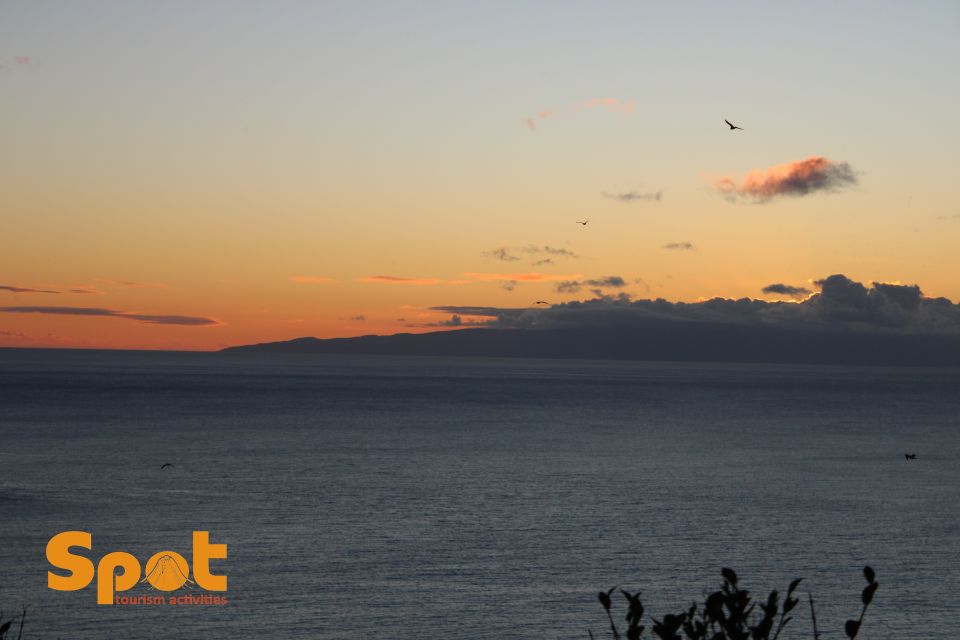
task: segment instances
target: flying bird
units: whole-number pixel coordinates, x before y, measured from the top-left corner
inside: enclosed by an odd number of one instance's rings
[[[161,470],[162,469],[169,467],[173,467],[173,464],[171,463],[165,463],[161,466]]]
[[[916,459],[917,454],[906,454],[905,452],[905,459],[907,460],[911,460]]]
[[[729,126],[730,130],[743,130],[742,127],[737,126],[733,124],[729,121],[725,119],[724,122]]]
[[[551,303],[544,301],[536,301],[535,304],[538,305],[544,305],[551,306]]]
[[[579,225],[585,226],[588,224],[589,220],[590,219],[583,221],[575,221],[576,224],[581,224]]]

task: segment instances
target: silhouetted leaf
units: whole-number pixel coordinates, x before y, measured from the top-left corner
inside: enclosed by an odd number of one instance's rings
[[[795,590],[802,580],[802,578],[797,578],[791,582],[788,588],[788,595],[791,594]]]
[[[736,587],[737,583],[737,574],[730,568],[725,567],[721,569],[721,573],[725,580],[731,584],[732,586]]]
[[[869,566],[865,566],[863,570],[864,577],[869,584],[875,581],[875,574],[873,569]]]
[[[848,620],[845,625],[845,631],[846,635],[850,638],[855,638],[858,632],[860,626],[860,622],[856,620]]]
[[[598,598],[604,609],[609,610],[611,605],[611,601],[608,593],[602,591],[598,593]]]
[[[862,593],[862,601],[865,606],[870,604],[873,598],[875,592],[879,585],[879,583],[874,581],[870,583],[867,587],[865,587]]]

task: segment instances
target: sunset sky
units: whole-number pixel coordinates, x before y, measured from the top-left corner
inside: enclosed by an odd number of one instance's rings
[[[812,282],[839,273],[858,281],[918,284],[926,295],[960,300],[960,81],[960,2],[938,2],[172,2],[4,0],[0,13],[0,346],[202,349],[307,336],[325,337],[435,330],[452,317],[437,306],[531,307],[537,299],[556,303],[612,294],[690,302],[711,297],[789,299],[760,289],[775,282],[816,290]]]

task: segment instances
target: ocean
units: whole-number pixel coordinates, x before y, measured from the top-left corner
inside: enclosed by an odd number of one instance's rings
[[[721,583],[720,567],[734,567],[744,588],[761,597],[801,576],[801,603],[782,638],[812,638],[807,592],[814,594],[821,638],[844,638],[843,622],[859,615],[863,565],[873,566],[880,584],[860,638],[954,638],[960,608],[960,370],[622,362],[204,353],[0,350],[0,606],[6,618],[27,606],[24,638],[275,638],[292,639],[567,638],[609,637],[609,625],[596,593],[614,586],[641,591],[648,614],[678,613]],[[91,532],[93,562],[112,551],[128,551],[142,562],[159,550],[177,551],[190,561],[192,531],[210,531],[210,542],[227,544],[228,558],[211,562],[212,571],[229,577],[225,605],[96,605],[96,582],[81,591],[49,590],[45,546],[53,535],[70,530]],[[163,594],[139,584],[122,595]],[[614,615],[622,621],[624,600],[614,595]],[[171,594],[206,593],[187,587]]]

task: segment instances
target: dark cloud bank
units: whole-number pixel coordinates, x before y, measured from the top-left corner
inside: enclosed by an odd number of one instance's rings
[[[481,319],[486,327],[457,331],[327,340],[304,338],[287,342],[233,348],[239,350],[438,355],[616,359],[833,364],[960,366],[960,306],[944,298],[925,298],[918,286],[877,283],[866,286],[840,274],[818,281],[819,292],[800,302],[718,298],[696,303],[671,302],[664,300],[633,300],[625,293],[603,296],[590,300],[557,304],[549,308],[517,308],[443,306],[434,309],[456,315],[465,324],[466,318]]]

